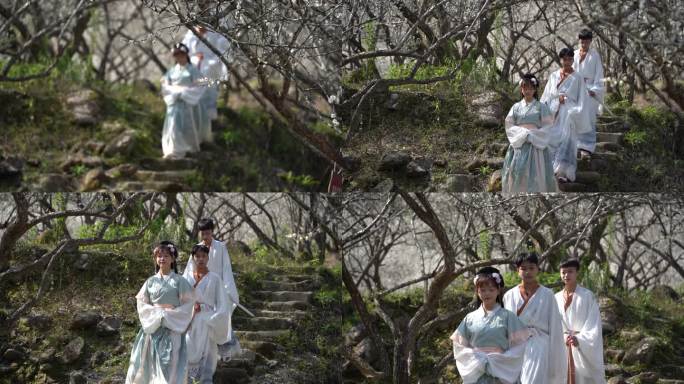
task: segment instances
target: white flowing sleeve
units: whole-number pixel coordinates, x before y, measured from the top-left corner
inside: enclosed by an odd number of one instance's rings
[[[450,339],[452,340],[454,357],[456,361],[456,366],[464,384],[475,383],[486,372],[487,358],[486,354],[482,352],[478,352],[471,348],[468,340],[461,332],[466,328],[464,320],[455,332],[451,335]]]
[[[549,345],[548,350],[549,354],[548,359],[548,375],[550,383],[565,383],[567,379],[567,349],[564,341],[565,339],[562,326],[562,320],[554,294],[549,292],[549,299],[546,305],[546,311],[549,315]]]
[[[606,91],[604,75],[603,65],[599,54],[596,52],[594,56],[595,58],[595,67],[594,72],[593,83],[588,85],[591,91],[595,92],[595,97],[599,104],[598,109],[598,115],[602,114],[603,110],[603,104],[605,96]]]
[[[587,313],[587,318],[580,331],[575,335],[578,341],[578,350],[581,356],[581,361],[577,368],[578,372],[583,376],[591,376],[597,372],[604,373],[603,358],[602,326],[599,307],[597,302],[590,292],[585,299],[589,307]]]
[[[178,99],[182,93],[182,89],[169,83],[167,74],[161,80],[161,92],[163,99],[167,106],[173,105]]]
[[[553,73],[549,78],[545,86],[545,88],[539,101],[545,104],[551,111],[554,116],[558,110],[560,106],[559,101],[559,94],[556,87],[556,83],[553,79]]]
[[[505,384],[515,384],[520,376],[526,344],[522,343],[508,349],[505,353],[491,353],[487,354],[488,365],[487,366],[487,371],[493,376],[497,378]]]
[[[508,320],[507,322],[509,349],[502,353],[487,353],[488,363],[487,370],[492,376],[496,377],[506,384],[512,384],[516,382],[520,376],[526,344],[530,336],[530,332],[514,314],[509,312]]]
[[[194,84],[190,86],[183,86],[180,97],[187,103],[191,105],[197,105],[203,94],[205,90],[205,87]]]
[[[511,146],[514,148],[520,148],[527,140],[529,130],[523,127],[515,125],[515,121],[513,111],[515,108],[515,104],[509,112],[505,119],[505,126],[507,137]]]
[[[568,115],[574,123],[577,134],[589,132],[592,129],[585,106],[587,104],[589,96],[587,88],[583,84],[583,80],[578,75],[572,80],[576,83],[571,86],[567,98],[572,101],[573,105],[569,106]]]
[[[233,303],[233,307],[239,303],[239,297],[236,285],[234,279],[230,257],[228,253],[227,248],[223,242],[219,242],[219,247],[221,254],[223,268],[222,271],[222,278],[224,287]],[[232,308],[231,311],[232,314]]]
[[[592,84],[588,84],[589,89],[597,94],[597,99],[602,100],[605,94],[604,77],[604,72],[602,62],[599,54],[596,52],[594,55],[594,66],[593,80]]]
[[[554,117],[547,105],[542,103],[541,106],[541,126],[536,137],[535,135],[536,142],[531,140],[530,141],[533,145],[539,148],[545,148],[549,146],[555,147],[559,146],[561,140],[561,136],[558,131],[553,131]]]
[[[192,319],[193,305],[194,307],[195,299],[194,291],[186,279],[179,276],[178,283],[180,306],[170,309],[165,309],[163,313],[163,325],[175,332],[184,333],[187,329]]]
[[[194,281],[193,272],[194,274],[194,261],[192,257],[193,256],[190,256],[183,272],[183,277],[190,283],[191,279]]]
[[[230,339],[231,321],[229,307],[229,300],[225,293],[221,283],[220,278],[216,275],[215,284],[211,287],[215,290],[214,294],[215,300],[215,311],[208,320],[207,322],[209,329],[209,338],[216,344],[223,344],[231,340]]]
[[[138,316],[144,333],[151,334],[155,332],[161,325],[164,310],[162,308],[156,307],[151,304],[147,290],[147,281],[146,281],[136,296]]]

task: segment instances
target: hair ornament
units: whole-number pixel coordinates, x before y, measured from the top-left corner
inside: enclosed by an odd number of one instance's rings
[[[488,275],[490,276],[495,280],[498,285],[501,285],[502,281],[502,278],[500,274],[495,272],[491,274]],[[485,275],[483,274],[479,274],[477,275],[476,275],[473,281],[475,285],[476,285],[479,279],[485,277]]]
[[[519,86],[522,86],[526,79],[527,80],[534,86],[537,87],[539,84],[537,79],[533,77],[529,77],[531,78],[521,78],[520,83],[519,81]]]

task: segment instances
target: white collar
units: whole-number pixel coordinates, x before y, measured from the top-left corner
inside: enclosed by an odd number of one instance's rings
[[[500,304],[496,303],[494,308],[493,309],[489,311],[485,310],[484,306],[485,305],[481,304],[479,309],[483,317],[488,318],[492,316],[501,308]]]
[[[175,272],[172,269],[168,275],[163,275],[161,272],[161,270],[159,270],[156,275],[164,280],[166,280],[170,279]]]

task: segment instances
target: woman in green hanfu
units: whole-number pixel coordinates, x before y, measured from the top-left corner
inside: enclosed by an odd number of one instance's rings
[[[474,280],[478,309],[468,314],[450,338],[453,344],[453,352],[459,374],[464,384],[512,384],[518,381],[521,371],[526,344],[530,334],[528,330],[515,314],[503,308],[502,298],[504,286],[504,280],[498,269],[491,267],[484,267],[478,271]]]
[[[502,193],[532,193],[557,192],[558,188],[553,169],[553,157],[550,148],[557,143],[550,130],[553,125],[554,117],[549,108],[538,100],[538,93],[539,81],[533,74],[524,74],[520,80],[520,84],[522,100],[513,105],[505,120],[506,133],[510,143],[504,162],[502,172]]]
[[[192,319],[192,312],[195,301],[193,287],[177,272],[176,262],[177,252],[173,243],[165,242],[155,247],[153,253],[156,265],[156,274],[147,279],[136,296],[138,315],[142,326],[135,340],[126,379],[126,384],[183,384],[186,378],[187,356],[185,334]]]
[[[189,62],[188,47],[180,43],[174,46],[173,55],[176,64],[161,78],[161,87],[163,99],[167,106],[162,135],[162,149],[164,158],[171,159],[184,158],[186,154],[200,151],[200,123],[209,119],[205,118],[206,110],[199,104],[202,96],[206,89],[201,83],[201,73]]]

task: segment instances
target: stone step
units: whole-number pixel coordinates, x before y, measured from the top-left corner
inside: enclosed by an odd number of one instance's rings
[[[288,311],[305,310],[309,309],[310,305],[307,301],[290,300],[292,301],[251,301],[250,306],[254,308],[259,308],[268,310],[279,311]]]
[[[252,381],[250,372],[244,369],[239,368],[225,367],[218,366],[214,374],[213,381],[214,384],[250,384]]]
[[[599,142],[608,142],[616,144],[622,144],[624,141],[624,133],[620,132],[597,132],[596,137],[596,141]]]
[[[267,317],[282,318],[286,318],[301,319],[307,316],[308,312],[300,310],[288,311],[284,311],[266,310],[260,309],[253,312],[258,317]]]
[[[578,159],[577,166],[578,171],[589,171],[604,172],[610,170],[610,165],[608,161],[604,159],[597,158],[592,155],[591,159]]]
[[[578,192],[584,192],[588,189],[586,184],[579,183],[575,182],[570,182],[566,183],[559,183],[559,189],[563,192],[571,192],[569,193]]]
[[[294,281],[296,282],[286,281],[278,281],[266,280],[261,282],[264,290],[279,291],[306,291],[312,289],[312,281],[310,280]]]
[[[194,169],[201,169],[201,163],[196,159],[191,158],[175,159],[153,158],[146,158],[140,161],[140,165],[143,169],[161,171],[172,171]]]
[[[272,266],[266,265],[258,267],[260,271],[264,272],[273,277],[284,277],[288,279],[291,277],[301,278],[299,279],[302,280],[311,279],[312,275],[316,274],[316,268],[312,266]],[[270,280],[278,280],[280,279],[274,278]]]
[[[313,295],[313,291],[271,291],[264,290],[260,291],[256,291],[255,295],[260,298],[271,301],[294,301],[309,302]]]
[[[275,274],[271,276],[270,275],[271,280],[277,281],[292,282],[299,282],[313,279],[313,276],[310,274],[283,274],[281,275]]]
[[[625,132],[629,130],[629,126],[620,118],[614,117],[603,117],[599,116],[597,120],[597,132],[618,133]]]
[[[600,180],[601,176],[602,175],[598,172],[592,171],[577,171],[576,174],[575,182],[577,183],[588,184],[595,184]]]
[[[620,161],[621,160],[621,156],[617,153],[610,151],[606,151],[608,152],[596,152],[591,155],[592,159],[601,159],[610,162]]]
[[[233,319],[236,329],[253,330],[251,331],[264,330],[276,330],[291,329],[297,326],[296,320],[289,318],[256,317],[251,318],[237,318]]]
[[[618,124],[613,124],[602,126],[597,126],[597,132],[618,133],[624,133],[630,130],[628,126],[623,124],[624,123],[616,123]]]
[[[287,311],[282,311],[262,309],[255,309],[252,311],[256,317],[269,317],[273,318],[296,319],[302,319],[308,315],[306,311],[299,310]],[[250,318],[252,317],[240,312],[241,313],[236,312],[233,317],[233,319],[245,318]]]
[[[596,143],[595,153],[596,152],[618,152],[623,150],[624,148],[619,144],[613,142],[601,141]]]
[[[253,341],[245,340],[240,342],[242,348],[251,350],[269,359],[273,359],[277,351],[277,350],[281,348],[278,344],[268,341]]]
[[[176,170],[160,171],[144,170],[140,170],[135,174],[135,178],[139,181],[144,182],[154,182],[163,181],[170,182],[183,183],[197,174],[196,170]]]
[[[283,337],[287,337],[291,331],[289,330],[269,330],[265,331],[235,331],[236,336],[241,343],[245,341],[268,341],[272,342],[278,339]]]
[[[256,353],[249,349],[242,349],[241,354],[233,356],[227,359],[219,359],[218,366],[230,368],[238,368],[247,370],[251,372],[255,364],[256,358]]]
[[[191,187],[183,183],[167,181],[149,181],[145,182],[135,181],[123,181],[116,183],[113,187],[113,189],[119,191],[147,191],[170,192],[177,192],[190,191]]]

